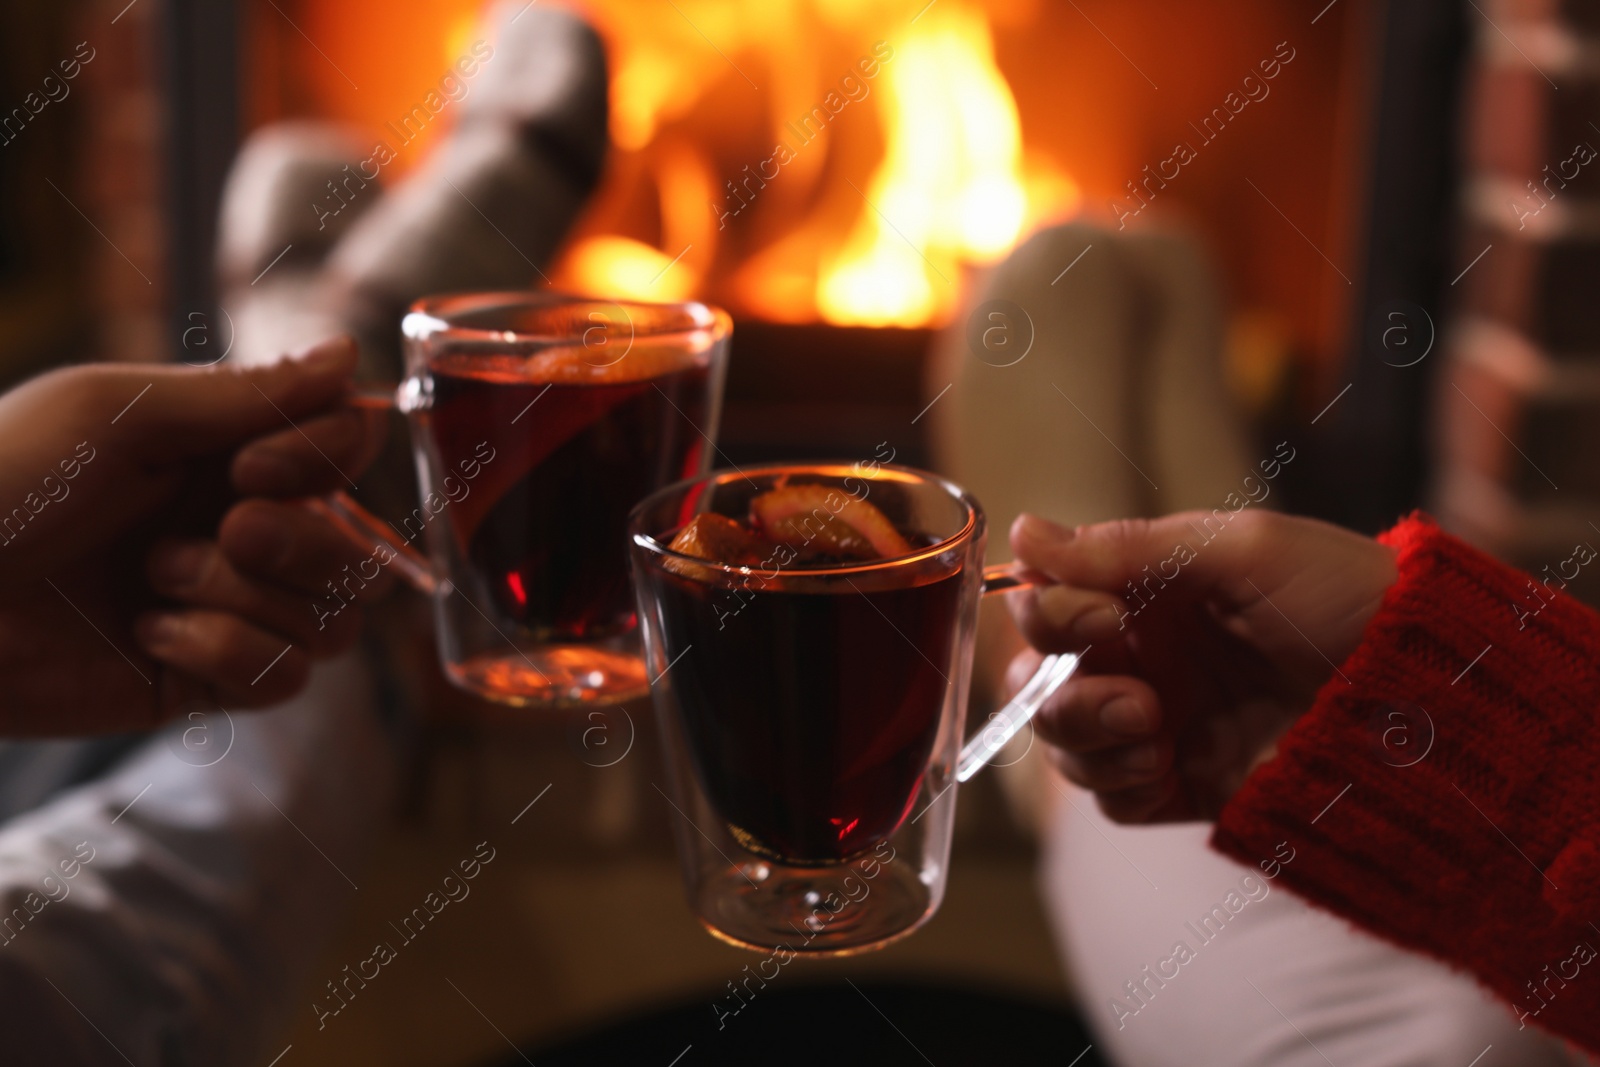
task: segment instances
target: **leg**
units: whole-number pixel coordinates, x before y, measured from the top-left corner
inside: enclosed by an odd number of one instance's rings
[[[1326,1063],[1420,1067],[1465,1067],[1492,1045],[1484,1063],[1515,1063],[1522,1067],[1560,1067],[1575,1063],[1558,1041],[1519,1022],[1468,977],[1364,934],[1276,886],[1260,871],[1239,866],[1207,847],[1208,825],[1125,828],[1103,818],[1090,795],[1066,785],[1046,837],[1042,882],[1046,903],[1086,1015],[1114,1061],[1144,1067],[1326,1067]]]

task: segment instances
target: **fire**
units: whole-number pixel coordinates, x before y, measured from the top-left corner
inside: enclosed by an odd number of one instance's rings
[[[943,18],[917,26],[886,73],[886,151],[863,196],[867,203],[839,252],[826,263],[817,290],[818,307],[825,321],[841,324],[922,324],[933,320],[951,304],[953,281],[962,262],[987,262],[1006,252],[1018,238],[1026,208],[1026,195],[1020,174],[1021,132],[1015,102],[994,61],[988,26],[981,13],[969,8],[950,7]]]
[[[693,293],[772,320],[908,326],[936,325],[953,313],[965,271],[1004,256],[1033,224],[1075,211],[1080,194],[1070,178],[1047,157],[1026,154],[1016,102],[996,61],[989,19],[981,0],[914,0],[773,0],[756,19],[738,0],[681,0],[659,5],[617,0],[592,0],[586,7],[608,38],[612,63],[612,138],[617,150],[605,186],[556,272],[557,284],[580,290],[648,299],[676,299]]]
[[[681,275],[669,276],[673,263],[667,255],[644,243],[627,237],[605,235],[586,239],[574,247],[565,263],[564,272],[579,280],[579,286],[586,291],[656,301],[678,301],[690,296],[691,285]]]

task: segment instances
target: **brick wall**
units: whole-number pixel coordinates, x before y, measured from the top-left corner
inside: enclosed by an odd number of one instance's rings
[[[76,183],[81,195],[79,206],[106,236],[102,239],[89,230],[84,299],[96,318],[96,357],[123,360],[165,360],[172,357],[163,327],[165,293],[164,278],[163,123],[157,41],[162,13],[160,0],[93,0],[80,13],[78,40],[87,40],[98,54],[80,77],[84,99]]]
[[[1445,340],[1446,364],[1438,380],[1435,510],[1448,527],[1535,574],[1559,572],[1580,542],[1600,547],[1600,176],[1600,5],[1572,0],[1479,0],[1477,55],[1464,117],[1466,158],[1454,323]],[[1571,591],[1600,604],[1600,564],[1581,567]]]

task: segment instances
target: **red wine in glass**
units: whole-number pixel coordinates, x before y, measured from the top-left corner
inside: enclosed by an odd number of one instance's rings
[[[492,600],[493,614],[522,626],[539,642],[589,641],[629,631],[636,623],[627,567],[626,518],[633,504],[658,486],[698,473],[705,443],[708,361],[691,353],[648,353],[641,350],[613,368],[593,368],[575,358],[539,364],[518,356],[447,353],[431,361],[432,401],[424,417],[431,430],[440,470],[457,471],[463,463],[480,465],[466,497],[447,506],[451,527]]]
[[[954,681],[956,620],[961,607],[963,575],[958,571],[907,587],[832,594],[756,588],[732,590],[682,574],[659,570],[648,573],[646,599],[659,604],[665,654],[669,662],[686,746],[702,789],[742,846],[793,866],[823,865],[846,860],[888,838],[907,817],[934,747],[949,685]]]

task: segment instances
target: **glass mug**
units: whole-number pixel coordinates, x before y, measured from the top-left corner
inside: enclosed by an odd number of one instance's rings
[[[367,392],[354,401],[361,407],[396,406],[407,414],[419,477],[420,505],[397,524],[384,523],[341,492],[321,501],[325,509],[357,543],[374,548],[373,565],[388,565],[433,598],[440,662],[454,685],[504,705],[558,707],[628,700],[648,692],[628,573],[625,528],[630,507],[654,489],[706,470],[718,419],[731,327],[727,313],[698,303],[654,304],[600,301],[549,293],[516,292],[436,296],[416,302],[402,324],[407,376],[397,389]]]
[[[639,503],[628,520],[635,586],[669,775],[676,836],[691,908],[713,936],[750,949],[840,956],[880,947],[913,931],[937,911],[946,885],[957,782],[966,781],[989,761],[1076,669],[1077,656],[1049,656],[1033,678],[973,741],[961,745],[980,596],[1030,583],[1008,567],[983,568],[987,524],[979,503],[961,488],[932,474],[901,466],[809,464],[717,472],[662,489]],[[798,485],[820,485],[835,515],[849,498],[869,500],[916,546],[908,556],[842,564],[785,566],[778,555],[752,568],[681,555],[669,547],[676,530],[707,511],[741,521],[761,492]]]

